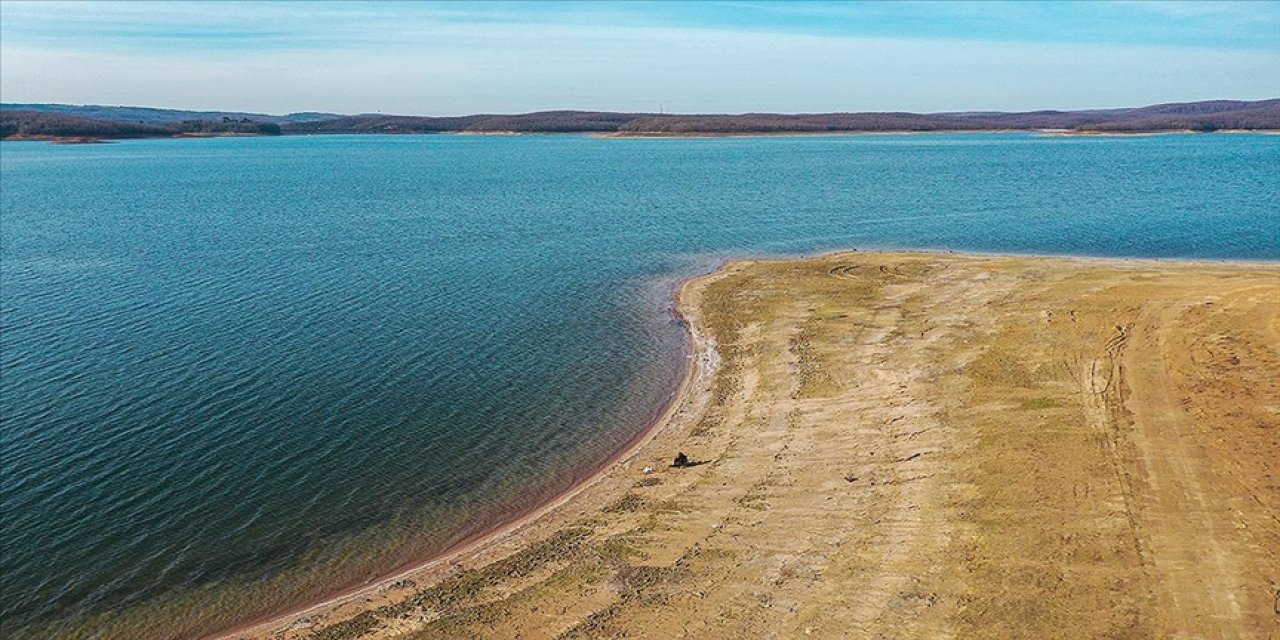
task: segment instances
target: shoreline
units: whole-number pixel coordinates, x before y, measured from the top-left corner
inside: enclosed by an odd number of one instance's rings
[[[573,507],[587,514],[600,505],[580,504],[582,496],[614,475],[627,473],[649,444],[681,425],[682,419],[707,402],[711,383],[718,369],[720,355],[699,311],[697,298],[708,285],[754,263],[781,264],[865,256],[876,261],[891,258],[918,260],[956,259],[964,261],[1053,261],[1072,265],[1132,269],[1206,266],[1274,269],[1277,262],[1192,258],[1152,258],[972,252],[948,252],[944,250],[837,249],[813,254],[795,255],[744,255],[722,260],[713,270],[677,281],[674,285],[672,312],[686,329],[685,370],[679,387],[668,399],[656,418],[616,453],[575,481],[569,488],[496,527],[478,533],[438,553],[366,583],[280,613],[258,618],[205,637],[221,640],[268,637],[297,627],[313,614],[351,617],[376,606],[369,603],[394,599],[388,595],[404,582],[440,582],[462,567],[481,568],[500,561],[518,551],[539,543],[556,530],[568,525]]]
[[[679,280],[674,284],[672,311],[685,329],[685,339],[682,353],[684,373],[677,388],[667,399],[655,418],[621,448],[564,490],[507,521],[485,531],[478,532],[425,559],[410,564],[367,582],[283,612],[259,617],[227,629],[202,636],[208,640],[233,640],[243,637],[258,637],[289,626],[299,618],[323,609],[336,609],[373,593],[391,588],[397,583],[437,571],[447,565],[456,564],[466,556],[480,556],[490,547],[504,543],[535,544],[537,540],[515,541],[530,527],[565,506],[626,464],[668,427],[691,403],[696,404],[706,392],[718,362],[714,341],[707,336],[700,325],[697,310],[687,303],[687,297],[693,289],[723,276],[726,268],[735,261],[726,261],[710,272]],[[471,559],[483,565],[489,562]]]
[[[1200,544],[1237,559],[1239,567],[1257,566],[1237,531],[1278,537],[1250,507],[1248,530],[1215,520],[1187,524],[1177,515],[1235,486],[1213,475],[1224,457],[1250,452],[1243,464],[1267,464],[1269,446],[1245,427],[1219,432],[1251,446],[1194,442],[1194,430],[1174,434],[1162,425],[1168,375],[1198,375],[1199,360],[1163,374],[1153,370],[1158,335],[1179,342],[1249,327],[1279,312],[1259,291],[1280,289],[1277,262],[844,249],[803,256],[736,256],[675,285],[674,312],[689,332],[686,376],[657,419],[616,455],[564,492],[509,522],[412,567],[298,609],[221,632],[216,638],[398,637],[432,629],[449,637],[469,628],[482,637],[599,637],[629,629],[670,638],[684,631],[716,638],[783,630],[783,636],[842,637],[839,630],[869,624],[904,637],[930,637],[968,625],[1050,629],[1067,619],[1103,634],[1138,622],[1147,629],[1201,633],[1231,618],[1249,626],[1263,620],[1254,571],[1219,565],[1148,573],[1131,551],[1135,534],[1164,559]],[[1053,576],[1060,558],[1102,558],[1088,570],[1115,582],[1079,582],[1065,594],[1048,582],[1026,619],[1001,587],[1014,570]],[[1265,375],[1268,349],[1245,333],[1224,363],[1257,363],[1248,375]],[[1246,605],[1214,622],[1169,603],[1197,593],[1200,610],[1227,596]],[[1114,614],[1097,614],[1091,600],[1140,581],[1150,598],[1120,596]],[[1209,447],[1172,472],[1145,448]],[[1097,430],[1138,434],[1110,457],[1096,447]],[[748,613],[732,603],[790,601],[793,613]],[[978,486],[994,503],[954,503],[953,486]],[[1114,332],[1157,332],[1119,352],[1104,338]],[[700,460],[695,471],[664,468],[677,446]],[[1022,556],[1028,536],[1050,540],[1047,556]],[[1204,324],[1239,304],[1247,324]],[[1223,402],[1201,390],[1190,401],[1211,412]],[[1023,467],[1028,452],[1052,456],[1050,466]],[[565,542],[561,534],[586,530],[595,542]],[[1124,473],[1096,475],[1097,464],[1121,464]],[[1118,374],[1132,396],[1110,398]],[[1146,473],[1161,474],[1171,488],[1145,484]],[[1002,523],[985,536],[971,533],[980,522]],[[979,567],[956,561],[957,554],[986,558]],[[1241,404],[1267,421],[1267,404]],[[1138,532],[1112,526],[1140,516]],[[1127,369],[1096,366],[1124,356]],[[547,553],[548,544],[567,547],[569,556]],[[1124,494],[1150,500],[1116,502]],[[1111,402],[1134,413],[1112,413]],[[966,597],[987,603],[972,610]],[[1276,386],[1255,380],[1244,388]],[[658,468],[640,476],[640,463]],[[1201,540],[1206,526],[1217,538]]]

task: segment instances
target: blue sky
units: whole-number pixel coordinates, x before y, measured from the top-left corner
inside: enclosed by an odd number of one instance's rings
[[[1110,107],[1213,98],[1255,99],[1280,97],[1280,2],[865,2],[859,3],[709,2],[494,2],[490,3],[188,2],[14,2],[0,1],[0,99],[6,102],[62,102],[283,112],[305,110],[426,114],[507,113],[560,108],[689,112],[913,110],[917,111]]]

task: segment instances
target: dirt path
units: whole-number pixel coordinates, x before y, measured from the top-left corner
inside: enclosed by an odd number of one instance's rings
[[[1280,638],[1280,266],[850,253],[805,260],[739,263],[685,288],[683,306],[706,339],[699,369],[707,373],[651,442],[569,503],[506,537],[355,599],[253,630],[244,637],[299,638],[1041,638]],[[699,463],[684,470],[667,466],[678,449]]]

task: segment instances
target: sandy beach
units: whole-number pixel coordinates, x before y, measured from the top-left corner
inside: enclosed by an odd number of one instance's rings
[[[222,638],[727,638],[1150,637],[1280,638],[1280,264],[848,252],[804,259],[739,261],[682,286],[677,307],[692,329],[693,348],[685,384],[662,418],[603,471],[519,521],[393,577]],[[693,466],[672,468],[675,453],[686,452]]]

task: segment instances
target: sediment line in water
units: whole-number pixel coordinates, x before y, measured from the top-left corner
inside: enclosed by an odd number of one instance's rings
[[[206,635],[209,640],[228,640],[266,636],[281,629],[294,626],[309,614],[323,610],[335,611],[360,599],[393,589],[406,580],[439,578],[432,574],[463,563],[486,565],[555,531],[528,531],[533,525],[567,504],[608,475],[616,465],[625,464],[660,433],[689,414],[691,409],[705,402],[710,383],[719,360],[714,343],[701,327],[696,305],[688,301],[691,292],[726,274],[727,265],[723,264],[712,272],[683,279],[675,285],[673,312],[686,330],[684,347],[677,357],[684,360],[681,382],[654,418],[616,453],[590,469],[563,491],[527,509],[516,512],[512,518],[490,529],[478,532],[425,559],[400,568],[365,583],[283,612],[257,617],[225,630]],[[500,545],[511,548],[491,558],[482,557],[485,552]]]

